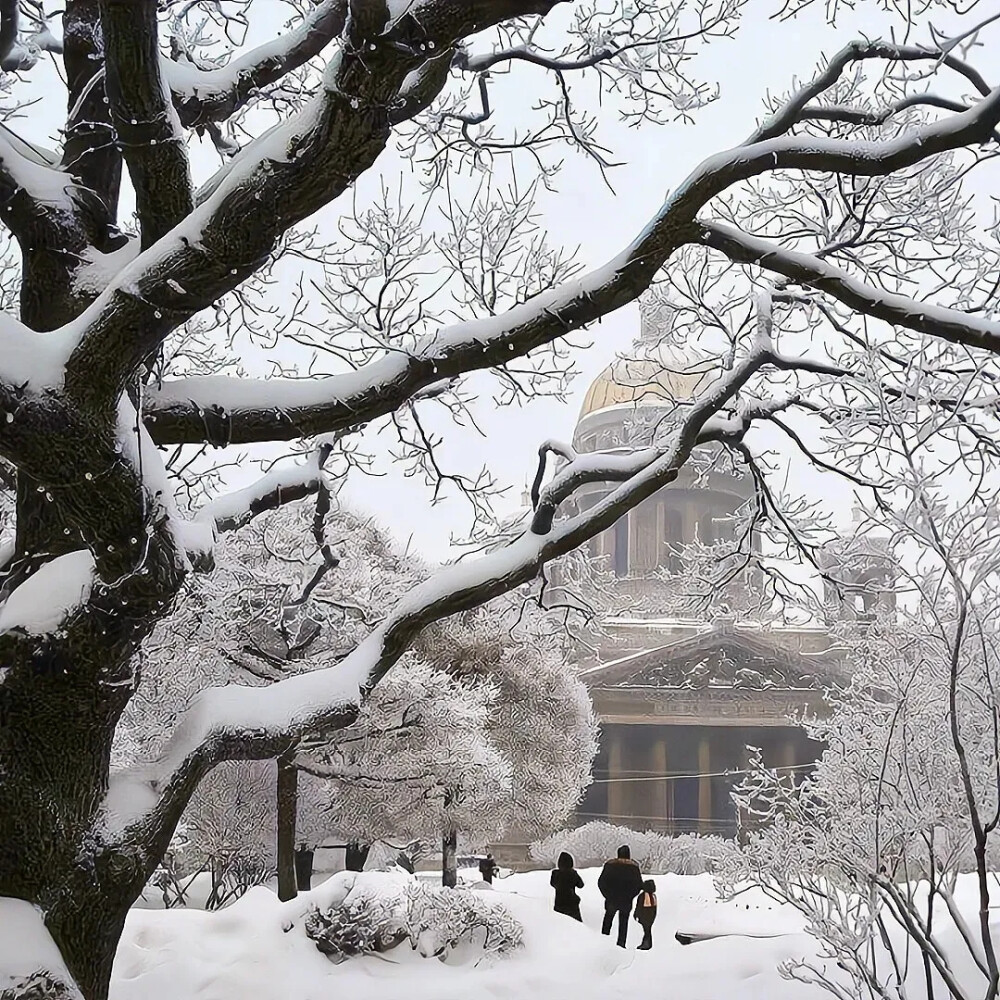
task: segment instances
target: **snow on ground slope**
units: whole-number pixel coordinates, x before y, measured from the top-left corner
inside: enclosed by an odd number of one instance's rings
[[[741,898],[739,903],[716,903],[709,876],[658,876],[660,909],[652,953],[634,951],[641,935],[632,921],[629,946],[624,952],[599,934],[602,907],[596,888],[597,870],[583,871],[583,925],[552,912],[547,871],[515,875],[496,883],[493,892],[525,926],[525,947],[510,959],[489,964],[453,966],[418,957],[405,944],[384,956],[369,956],[336,966],[326,960],[302,931],[301,919],[311,902],[329,906],[338,880],[333,880],[287,904],[279,903],[271,891],[260,887],[226,910],[212,914],[194,910],[132,910],[115,966],[111,1000],[326,1000],[331,996],[353,996],[373,1000],[633,1000],[674,997],[703,1000],[819,1000],[820,991],[782,980],[776,971],[779,961],[816,952],[796,915],[757,895]],[[780,936],[770,938],[727,936],[683,947],[672,938],[678,928],[691,932]],[[392,878],[370,873],[363,878]]]

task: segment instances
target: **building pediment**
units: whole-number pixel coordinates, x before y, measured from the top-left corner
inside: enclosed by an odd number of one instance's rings
[[[681,690],[722,689],[820,689],[842,681],[846,678],[843,661],[836,650],[808,653],[792,648],[765,633],[752,634],[733,629],[707,628],[702,632],[620,658],[582,672],[581,677],[591,687],[637,687]]]

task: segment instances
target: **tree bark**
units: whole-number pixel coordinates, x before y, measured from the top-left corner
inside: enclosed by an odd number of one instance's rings
[[[297,884],[294,853],[295,847],[298,790],[297,785],[298,772],[289,758],[283,757],[278,759],[277,780],[277,832],[276,841],[278,888],[278,898],[284,902],[297,896]]]
[[[104,850],[94,831],[107,787],[112,733],[129,694],[122,682],[129,669],[131,648],[110,630],[93,627],[68,648],[66,641],[36,642],[0,636],[0,665],[8,670],[0,694],[0,895],[28,900],[44,910],[47,927],[86,1000],[106,1000],[114,956],[128,909],[141,890],[155,861],[137,844],[134,851]]]
[[[457,832],[453,829],[445,831],[442,840],[442,886],[453,888],[457,886]]]
[[[372,845],[367,843],[363,844],[356,841],[352,841],[346,844],[345,853],[345,868],[349,871],[363,871]]]

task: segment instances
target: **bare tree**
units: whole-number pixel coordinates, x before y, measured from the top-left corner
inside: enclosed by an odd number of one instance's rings
[[[221,331],[243,322],[255,281],[295,248],[286,234],[369,172],[397,133],[432,155],[430,183],[516,152],[540,157],[541,177],[552,182],[543,151],[568,142],[608,170],[595,119],[578,106],[569,81],[583,74],[618,93],[638,122],[689,113],[713,95],[688,74],[689,59],[703,40],[733,31],[743,0],[613,5],[610,14],[552,0],[320,0],[278,39],[225,62],[206,48],[226,30],[211,14],[197,30],[184,19],[196,5],[145,0],[68,0],[60,43],[31,16],[37,4],[1,5],[7,63],[26,70],[32,51],[61,52],[69,109],[60,151],[44,150],[0,129],[0,205],[21,259],[19,314],[0,323],[0,458],[16,470],[15,536],[4,561],[0,627],[0,895],[34,903],[86,1000],[104,1000],[124,915],[157,865],[197,784],[220,762],[281,757],[312,730],[351,724],[359,705],[428,623],[484,602],[536,577],[542,566],[612,525],[627,509],[671,483],[697,446],[712,440],[740,449],[749,426],[797,405],[795,393],[737,395],[764,370],[832,370],[829,362],[776,349],[768,306],[759,332],[742,331],[715,381],[661,438],[637,452],[578,456],[563,448],[555,472],[541,476],[533,519],[524,534],[415,588],[338,665],[262,688],[229,687],[205,691],[180,720],[157,763],[112,776],[109,757],[115,728],[136,687],[136,652],[191,572],[211,569],[213,536],[287,500],[323,490],[329,439],[439,396],[442,386],[476,371],[502,369],[516,386],[515,364],[638,297],[686,245],[708,246],[894,325],[993,352],[1000,330],[981,301],[933,305],[881,287],[823,248],[801,249],[732,223],[720,198],[733,187],[782,170],[854,178],[895,176],[941,154],[991,144],[1000,118],[1000,94],[965,60],[965,39],[934,39],[926,46],[878,41],[856,42],[831,59],[816,79],[779,105],[745,142],[704,162],[675,190],[628,247],[591,272],[514,294],[512,307],[472,280],[477,316],[439,325],[401,345],[391,342],[356,369],[306,378],[251,378],[228,368],[206,377],[181,366],[163,375],[162,358],[182,340],[196,354],[213,329],[198,319],[218,308]],[[176,503],[159,447],[238,445],[309,439],[301,458],[233,497],[214,500],[189,518]],[[507,133],[493,117],[490,73],[502,68],[542,73],[553,87],[532,125]],[[843,106],[825,99],[847,69],[871,63],[897,71],[908,92],[886,108]],[[187,158],[187,131],[204,131],[229,159],[197,188]],[[936,100],[919,68],[960,76],[969,95]],[[596,480],[612,486],[589,510],[559,517],[579,486]],[[135,193],[136,233],[120,218],[123,169]],[[817,120],[837,122],[837,133],[819,138],[808,129]],[[254,114],[269,103],[275,126],[260,131]],[[449,247],[464,260],[462,232]],[[872,115],[888,128],[872,138]],[[924,104],[924,119],[904,114]]]
[[[804,914],[825,958],[832,958],[846,978],[812,961],[790,961],[783,970],[787,976],[819,985],[838,997],[875,996],[895,1000],[914,995],[967,1000],[996,997],[998,988],[996,945],[989,919],[995,887],[1000,760],[997,689],[1000,648],[997,627],[997,490],[978,482],[969,496],[926,443],[904,436],[902,452],[911,469],[896,491],[901,506],[879,516],[879,529],[900,570],[900,593],[909,607],[848,628],[841,637],[856,668],[844,690],[830,692],[831,716],[805,721],[810,735],[828,746],[815,770],[799,783],[773,769],[757,754],[734,795],[751,824],[742,856],[731,856],[727,882],[733,887],[748,877]],[[871,549],[861,534],[857,547]]]

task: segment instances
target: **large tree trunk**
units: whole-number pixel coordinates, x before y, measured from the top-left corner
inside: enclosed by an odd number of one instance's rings
[[[119,850],[104,851],[94,830],[107,788],[113,727],[130,694],[130,655],[134,643],[97,615],[69,638],[23,639],[0,635],[0,850],[0,895],[24,899],[42,908],[45,922],[70,971],[87,1000],[106,1000],[116,948],[128,909],[144,885],[152,859],[137,846],[135,853]]]
[[[295,850],[297,799],[297,783],[298,771],[289,759],[283,757],[278,760],[277,776],[276,843],[278,890],[278,898],[283,901],[292,900],[297,894],[297,884],[295,864]]]

